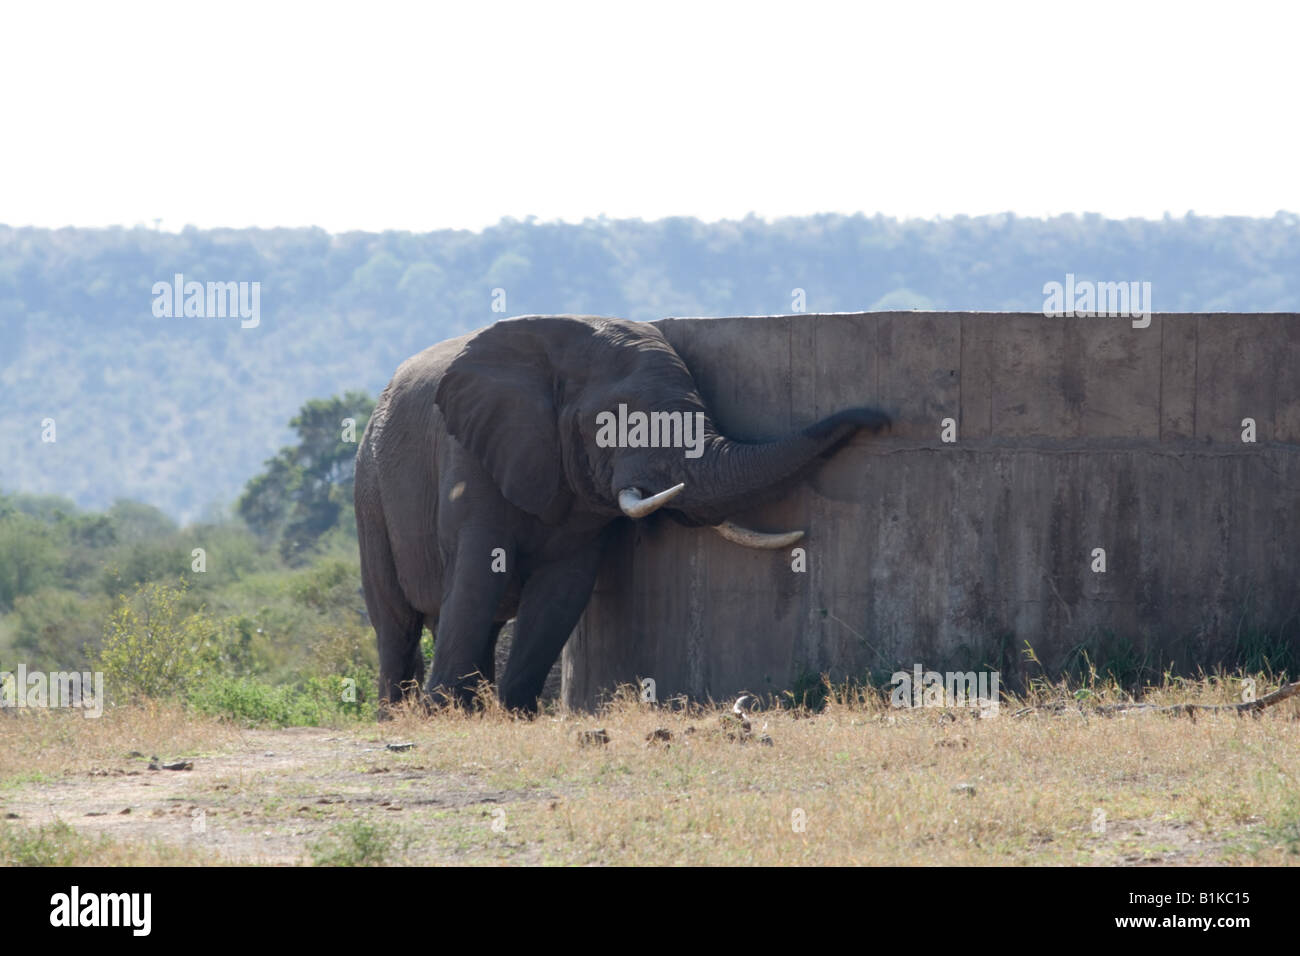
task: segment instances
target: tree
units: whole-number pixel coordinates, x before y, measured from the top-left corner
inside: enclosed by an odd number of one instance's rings
[[[178,529],[177,524],[160,509],[151,505],[126,499],[117,499],[106,513],[116,528],[116,539],[125,542],[151,540],[175,533]]]
[[[266,461],[264,472],[250,481],[236,508],[242,518],[262,539],[277,542],[283,557],[288,561],[300,560],[313,549],[321,536],[339,524],[341,516],[350,513],[357,442],[362,436],[375,402],[363,392],[349,391],[344,396],[310,400],[290,423],[300,437],[296,445],[283,447],[275,457]]]
[[[41,522],[22,513],[9,513],[0,518],[0,610],[9,610],[17,598],[54,582],[56,571],[59,565],[59,553],[48,528]]]

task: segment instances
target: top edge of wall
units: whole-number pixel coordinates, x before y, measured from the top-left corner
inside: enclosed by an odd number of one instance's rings
[[[711,321],[737,319],[776,319],[859,316],[875,317],[917,315],[924,316],[988,316],[1027,317],[1052,320],[1106,318],[1122,319],[1127,317],[1100,315],[1072,316],[1046,315],[1037,311],[961,310],[929,310],[911,309],[904,310],[827,312],[796,312],[761,314],[739,314],[719,316],[667,316],[656,321]],[[1277,318],[1300,319],[1300,312],[1241,312],[1229,311],[1175,312],[1151,311],[1151,317],[1204,317],[1219,316],[1239,318]]]

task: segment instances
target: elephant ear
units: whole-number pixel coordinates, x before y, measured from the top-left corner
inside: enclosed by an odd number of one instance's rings
[[[554,372],[550,356],[551,338],[537,324],[540,320],[514,319],[498,322],[475,335],[449,365],[434,396],[451,435],[477,458],[494,480],[505,498],[521,509],[551,522],[560,520],[571,505],[571,493],[565,484],[558,428]]]

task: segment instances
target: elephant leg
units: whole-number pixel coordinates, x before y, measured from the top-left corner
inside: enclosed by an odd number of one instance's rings
[[[419,646],[425,619],[424,614],[410,604],[398,585],[398,576],[381,516],[364,514],[358,524],[362,569],[363,592],[369,620],[376,632],[379,663],[379,686],[380,718],[387,717],[388,705],[399,703],[408,690],[417,689],[424,676],[424,660]]]
[[[386,716],[387,705],[401,702],[405,694],[418,689],[424,670],[424,661],[420,646],[425,616],[412,609],[411,615],[383,621],[372,618],[378,637],[380,698],[381,716]]]
[[[496,649],[500,633],[507,622],[502,621],[493,623],[490,634],[489,641],[480,657],[477,668],[484,678],[491,683],[495,683]]]
[[[426,685],[427,694],[436,702],[453,698],[468,705],[480,680],[491,679],[493,668],[491,657],[499,627],[494,620],[511,574],[491,570],[493,549],[504,547],[510,556],[514,548],[504,535],[480,529],[462,532],[448,570],[448,588],[443,597],[435,639],[433,664]]]
[[[510,653],[499,689],[500,700],[509,709],[532,713],[536,711],[537,700],[550,670],[585,609],[595,584],[603,546],[602,538],[567,558],[541,566],[530,575],[522,590]]]

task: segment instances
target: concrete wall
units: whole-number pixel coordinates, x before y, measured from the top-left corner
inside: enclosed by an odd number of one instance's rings
[[[660,699],[680,693],[721,698],[745,689],[762,693],[789,687],[800,674],[861,675],[904,668],[993,667],[1011,684],[1030,673],[1021,652],[1027,640],[1049,668],[1068,665],[1079,649],[1192,668],[1225,653],[1243,626],[1280,627],[1295,640],[1300,603],[1300,315],[1158,314],[1144,330],[1121,318],[1046,318],[1041,315],[909,312],[667,320],[657,323],[687,362],[724,432],[743,438],[773,437],[849,405],[873,404],[895,410],[898,424],[890,438],[859,436],[782,502],[740,517],[759,529],[806,528],[807,572],[794,574],[788,552],[751,552],[658,515],[624,529],[563,660],[565,698],[571,706],[590,706],[617,683],[652,676]],[[958,422],[956,443],[938,440],[945,416]],[[1242,419],[1257,422],[1257,443],[1242,443]],[[1107,571],[1091,571],[1093,548],[1105,548]]]

